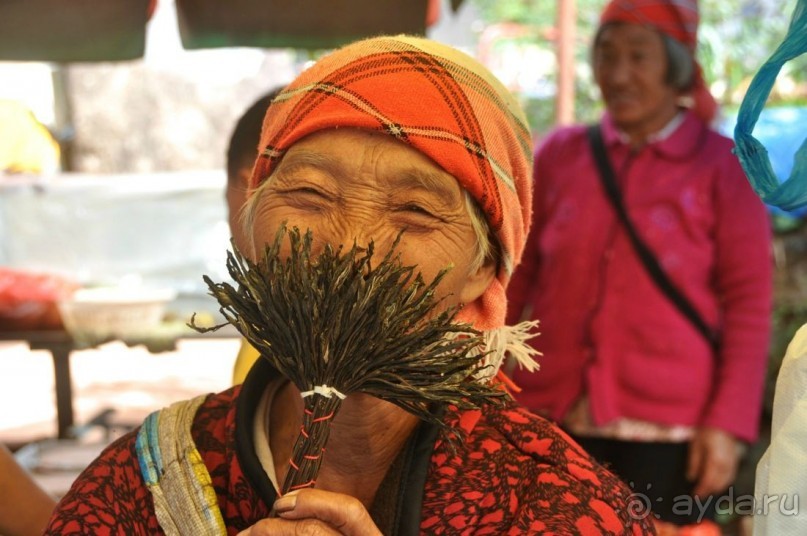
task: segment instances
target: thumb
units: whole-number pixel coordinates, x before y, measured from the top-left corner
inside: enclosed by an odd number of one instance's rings
[[[278,499],[274,505],[277,514],[280,518],[290,520],[317,519],[333,527],[348,536],[381,536],[367,510],[359,500],[347,495],[315,489],[305,489],[294,493],[288,494]]]

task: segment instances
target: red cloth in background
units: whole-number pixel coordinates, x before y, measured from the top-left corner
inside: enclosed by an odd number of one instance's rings
[[[0,266],[0,331],[21,331],[45,329],[60,329],[62,325],[57,305],[60,300],[67,297],[78,288],[77,284],[57,275],[22,271]]]

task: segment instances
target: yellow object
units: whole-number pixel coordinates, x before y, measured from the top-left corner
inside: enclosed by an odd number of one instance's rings
[[[45,126],[41,124],[27,108],[17,101],[0,99],[0,172],[17,173],[39,173],[56,171],[59,167],[60,153],[59,145]]]
[[[260,353],[244,339],[242,339],[241,346],[234,365],[233,376],[233,385],[242,384],[252,366],[260,356]]]

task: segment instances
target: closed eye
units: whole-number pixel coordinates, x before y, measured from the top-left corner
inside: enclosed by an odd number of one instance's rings
[[[319,197],[325,199],[330,199],[330,196],[324,192],[314,187],[302,186],[291,188],[278,190],[279,193],[288,194],[300,194],[308,196],[314,196]]]
[[[320,212],[333,205],[335,198],[332,194],[327,191],[316,186],[300,185],[296,185],[289,187],[275,189],[277,196],[283,199],[283,203],[291,207],[306,211]]]
[[[420,205],[415,203],[407,203],[407,204],[400,206],[397,210],[401,212],[406,212],[430,217],[440,219],[435,215],[432,212]]]

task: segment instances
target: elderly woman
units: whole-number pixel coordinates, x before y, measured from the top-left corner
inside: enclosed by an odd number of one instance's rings
[[[255,364],[242,386],[200,399],[186,428],[175,432],[191,436],[203,503],[193,503],[184,490],[157,489],[153,476],[138,460],[138,431],[115,442],[81,475],[52,518],[49,533],[204,534],[517,534],[551,532],[557,534],[640,534],[649,530],[644,520],[632,519],[627,508],[628,488],[589,457],[554,426],[511,402],[470,411],[445,407],[444,421],[465,431],[465,441],[452,447],[435,430],[395,405],[364,394],[349,394],[332,425],[329,442],[315,488],[279,496],[294,439],[300,430],[303,409],[300,391],[263,359]],[[500,340],[515,331],[504,328],[505,287],[522,250],[530,218],[530,139],[521,113],[509,93],[477,62],[449,47],[422,38],[376,37],[335,51],[304,72],[274,100],[267,113],[244,219],[255,256],[284,223],[313,231],[316,246],[374,242],[378,250],[387,251],[402,230],[406,230],[398,248],[403,264],[415,265],[428,279],[447,266],[454,266],[438,287],[446,306],[461,305],[460,319]],[[184,519],[195,514],[201,527]]]
[[[707,90],[694,56],[698,15],[696,0],[613,0],[607,4],[592,46],[593,73],[607,109],[596,131],[583,126],[564,127],[549,135],[535,153],[535,222],[524,256],[510,289],[512,319],[539,318],[544,331],[539,344],[544,356],[540,375],[515,374],[515,381],[524,389],[517,399],[531,410],[562,422],[591,453],[651,500],[657,513],[668,522],[687,524],[700,521],[703,511],[695,506],[695,495],[707,506],[734,481],[742,444],[756,439],[767,356],[772,293],[770,226],[764,207],[747,182],[729,140],[709,128],[716,106]],[[610,165],[613,184],[633,231],[614,209],[590,134],[600,134],[599,152]],[[701,320],[701,326],[679,306],[657,276],[659,271]],[[644,260],[632,231],[655,259],[655,272]]]

